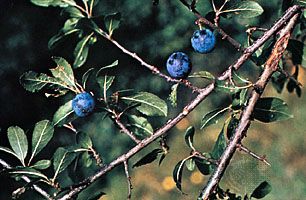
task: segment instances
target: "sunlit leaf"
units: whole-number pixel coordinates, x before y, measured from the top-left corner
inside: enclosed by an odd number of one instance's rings
[[[140,106],[136,107],[137,110],[144,114],[148,116],[167,116],[167,105],[164,100],[161,99],[157,96],[153,94],[146,92],[140,92],[135,95],[126,97],[121,97],[125,102],[130,103],[140,103]]]
[[[243,18],[252,18],[261,15],[264,11],[263,9],[257,2],[253,1],[233,1],[233,3],[229,2],[228,6],[220,12],[222,13],[226,13],[227,18],[228,17],[237,16]]]
[[[263,182],[255,189],[251,195],[251,197],[258,199],[264,198],[264,197],[272,191],[272,186],[266,181]]]
[[[49,160],[39,160],[39,161],[32,165],[30,166],[33,168],[38,169],[40,170],[49,168],[51,165],[51,161]]]
[[[24,161],[27,155],[28,147],[28,141],[26,136],[24,132],[20,127],[16,126],[12,126],[7,129],[8,138],[9,142],[13,150],[18,157],[22,164],[24,165]]]
[[[33,133],[32,140],[32,154],[30,160],[42,150],[48,143],[51,139],[53,135],[54,131],[53,124],[48,120],[43,120],[41,121],[36,123]]]
[[[0,146],[0,151],[2,151],[10,154],[15,156],[15,157],[19,158],[17,154],[12,150],[6,147],[4,147]]]
[[[22,85],[26,90],[31,92],[35,92],[39,91],[45,87],[52,89],[55,91],[62,90],[70,90],[74,91],[74,88],[69,87],[66,83],[56,78],[48,76],[48,75],[42,73],[40,74],[37,73],[32,71],[31,71],[24,73],[20,78],[20,82]]]
[[[158,155],[164,151],[161,149],[155,149],[149,153],[142,158],[133,165],[133,169],[135,167],[137,167],[148,164],[152,162],[157,159]]]
[[[74,61],[73,65],[75,69],[76,68],[80,67],[86,62],[88,54],[90,43],[90,39],[92,36],[92,34],[91,34],[84,37],[83,38],[83,39],[78,42],[75,48],[74,53]]]
[[[53,122],[54,126],[61,126],[72,121],[77,118],[77,117],[74,112],[72,108],[72,100],[70,100],[60,107],[56,112],[53,117]]]
[[[118,28],[120,23],[121,18],[121,14],[119,13],[116,13],[112,14],[105,16],[104,21],[106,29],[107,28],[109,35],[112,35],[114,30]]]
[[[75,83],[75,79],[74,76],[73,71],[70,64],[64,59],[60,57],[53,57],[54,62],[57,64],[57,67],[53,69],[50,69],[51,72],[54,77],[59,79],[60,80],[64,82],[69,86],[74,87],[76,87]]]
[[[35,178],[41,178],[45,180],[48,180],[48,177],[40,172],[32,168],[30,168],[26,167],[28,168],[18,169],[14,169],[9,172],[11,174],[19,175],[23,176],[24,175],[28,177]]]
[[[70,5],[76,5],[75,1],[73,0],[64,0],[66,1],[60,0],[30,0],[32,3],[38,6],[47,7],[52,6],[57,7],[55,6],[62,7],[66,7]]]
[[[278,121],[285,120],[292,118],[293,118],[293,116],[290,112],[288,106],[282,99],[269,97],[267,98],[260,98],[256,104],[255,109],[254,107],[253,117],[258,120],[266,123]]]

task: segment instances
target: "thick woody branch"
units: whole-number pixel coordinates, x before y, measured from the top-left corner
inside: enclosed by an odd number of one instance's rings
[[[245,136],[251,122],[251,116],[257,101],[260,97],[273,73],[277,70],[278,64],[286,48],[293,28],[299,16],[299,12],[293,16],[288,24],[282,29],[280,33],[280,37],[277,41],[270,56],[265,65],[265,68],[261,76],[257,82],[255,87],[250,96],[248,103],[241,116],[239,124],[235,131],[234,135],[231,139],[229,143],[221,157],[219,164],[209,179],[208,184],[204,187],[199,196],[198,200],[208,200],[214,192],[226,169],[237,148],[237,144],[240,144],[242,140]]]
[[[48,193],[41,188],[35,184],[34,183],[33,187],[36,192],[37,192],[46,199],[50,200],[52,199]],[[3,168],[7,169],[11,169],[12,168],[8,163],[1,159],[0,158],[0,163],[3,167]],[[26,176],[22,175],[24,176],[21,176],[21,180],[22,178],[25,182],[30,183],[31,181],[31,179]]]
[[[123,163],[133,156],[148,145],[160,137],[164,135],[173,127],[190,113],[197,106],[213,91],[215,87],[214,83],[211,83],[204,88],[197,90],[199,93],[177,116],[170,120],[163,126],[157,130],[156,130],[154,134],[149,137],[144,139],[138,144],[131,149],[126,153],[118,157],[110,163],[101,168],[97,173],[87,178],[78,184],[73,186],[71,190],[66,194],[58,199],[62,200],[71,199],[75,195],[79,193],[95,181],[117,166]],[[241,57],[222,74],[218,79],[221,80],[225,80],[229,78],[231,74],[231,68],[239,69],[243,64],[260,46],[264,44],[265,41],[279,30],[279,28],[286,24],[290,19],[295,14],[301,9],[299,6],[294,6],[288,9],[288,10],[282,18],[276,22],[274,26],[268,31],[256,42],[251,46],[246,49]],[[123,48],[122,51],[130,55],[138,60],[137,55],[130,52]],[[154,71],[154,66],[150,65],[146,63],[141,59],[139,61]],[[118,44],[116,41],[114,44]],[[118,46],[121,48],[121,45]]]

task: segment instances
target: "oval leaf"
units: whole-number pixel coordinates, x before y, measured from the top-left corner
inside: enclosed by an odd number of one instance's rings
[[[257,2],[253,1],[234,1],[234,3],[230,4],[229,5],[226,9],[222,10],[221,13],[226,13],[227,18],[228,17],[237,16],[243,18],[252,18],[261,15],[264,11],[263,9]]]
[[[79,132],[77,135],[77,142],[81,147],[86,148],[92,148],[93,144],[92,145],[92,141],[88,134],[87,134],[84,132]]]
[[[58,174],[65,170],[71,163],[74,159],[75,159],[76,155],[75,153],[70,153],[69,151],[62,147],[59,147],[56,151],[53,156],[53,166],[55,173],[54,178],[56,178]]]
[[[29,162],[31,161],[33,157],[39,153],[48,143],[51,139],[53,135],[54,131],[54,128],[52,124],[49,120],[43,120],[41,121],[36,123],[33,133],[32,140],[32,154]]]
[[[182,184],[181,186],[182,178],[183,168],[186,161],[185,159],[177,163],[173,171],[173,178],[176,184],[176,186],[181,192],[182,190]]]
[[[72,108],[72,100],[70,100],[60,107],[56,112],[53,117],[53,122],[54,126],[61,126],[72,121],[78,117],[74,114],[74,112]]]
[[[167,116],[167,105],[164,100],[161,99],[157,96],[153,94],[146,92],[140,92],[135,95],[127,97],[122,97],[123,100],[129,103],[140,103],[140,106],[136,107],[137,110],[144,114],[148,116]]]
[[[158,154],[163,152],[163,150],[161,149],[155,149],[149,153],[142,158],[138,161],[131,167],[134,167],[132,168],[137,167],[148,164],[152,162],[157,159]]]
[[[93,34],[92,34],[85,36],[83,39],[78,42],[76,46],[74,51],[74,55],[75,59],[73,64],[74,68],[76,68],[80,67],[84,64],[87,59],[89,48],[90,42],[90,38],[91,38]]]
[[[251,195],[251,197],[253,197],[257,199],[260,199],[264,197],[271,192],[272,188],[270,184],[266,181],[263,182],[255,189]]]
[[[31,166],[33,168],[43,170],[41,169],[46,169],[50,167],[51,163],[51,161],[49,160],[41,160],[37,162]]]
[[[227,108],[221,108],[211,111],[205,115],[202,119],[201,124],[201,129],[205,129],[204,128],[209,126],[213,124],[217,124],[219,120],[223,115],[229,108],[230,107],[225,107]]]
[[[193,146],[193,139],[195,131],[194,126],[193,128],[192,126],[188,128],[185,133],[185,141],[188,146],[192,149],[195,150],[195,148]]]
[[[146,118],[137,116],[135,115],[130,115],[129,117],[128,115],[129,121],[129,125],[127,126],[131,127],[131,131],[136,135],[143,137],[145,136],[152,135],[153,133],[153,129],[151,125]]]
[[[266,123],[278,121],[285,120],[292,118],[293,118],[293,116],[290,112],[288,106],[282,99],[277,98],[273,98],[267,97],[269,98],[260,98],[256,104],[255,108],[254,109],[253,117],[258,120]]]
[[[19,159],[22,163],[24,166],[24,160],[26,157],[28,149],[28,141],[26,136],[24,132],[20,127],[16,126],[11,126],[13,127],[9,127],[7,131],[8,137],[9,142],[14,152],[15,152]]]
[[[223,131],[221,131],[215,144],[211,153],[211,157],[216,160],[218,160],[221,156],[226,148],[227,144],[226,143],[226,139],[224,133],[224,126],[222,130]]]
[[[57,67],[53,69],[50,69],[51,72],[54,77],[59,79],[60,80],[64,82],[68,85],[72,87],[76,87],[75,82],[75,78],[73,72],[73,71],[70,64],[63,58],[59,57],[53,57],[53,61],[57,64]]]

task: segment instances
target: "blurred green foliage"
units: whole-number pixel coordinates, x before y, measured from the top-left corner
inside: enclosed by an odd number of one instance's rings
[[[64,22],[64,18],[60,16],[60,10],[56,8],[48,9],[35,6],[28,1],[2,0],[0,4],[0,34],[1,38],[0,61],[0,106],[0,126],[2,136],[6,134],[6,129],[12,125],[17,125],[30,132],[36,122],[45,119],[51,119],[57,108],[70,97],[48,99],[44,95],[25,91],[19,83],[19,76],[29,70],[44,72],[55,65],[50,56],[61,56],[73,63],[73,50],[78,38],[69,38],[50,51],[47,46],[49,39],[58,32]],[[113,35],[122,45],[135,52],[146,61],[155,65],[164,73],[166,59],[171,53],[178,50],[187,52],[193,61],[194,71],[206,70],[215,75],[219,74],[240,55],[227,41],[217,35],[218,42],[215,50],[208,57],[194,53],[190,45],[190,37],[197,27],[194,23],[195,17],[178,1],[160,0],[159,6],[154,6],[150,0],[101,0],[94,13],[107,14],[120,11],[122,15],[121,26]],[[270,87],[264,94],[270,97],[280,97],[286,100],[295,118],[285,122],[268,125],[256,122],[252,126],[245,141],[249,147],[257,153],[266,155],[272,166],[268,167],[248,156],[238,153],[226,173],[221,185],[238,193],[250,193],[262,180],[268,180],[273,188],[267,199],[303,199],[306,195],[306,175],[305,171],[306,161],[305,135],[306,129],[304,124],[306,113],[302,109],[306,107],[305,88],[300,98],[285,91],[280,95]],[[174,186],[169,178],[176,163],[182,159],[182,155],[187,156],[190,151],[184,143],[183,133],[188,126],[192,125],[199,129],[201,117],[213,108],[226,106],[229,102],[231,96],[217,93],[212,95],[189,116],[174,128],[168,138],[170,151],[160,167],[157,162],[131,170],[133,189],[132,194],[134,199],[152,200],[159,199],[192,199],[198,192],[207,178],[195,172],[184,171],[183,186],[185,192],[192,195],[182,195]],[[100,39],[89,51],[89,57],[83,68],[76,69],[76,76],[81,79],[80,75],[91,67],[102,67],[118,59],[120,65],[111,72],[117,77],[112,91],[134,87],[136,91],[149,91],[166,100],[171,90],[171,85],[140,66],[140,64],[123,53],[106,40]],[[125,152],[133,145],[129,138],[119,132],[109,119],[101,120],[104,114],[95,114],[87,119],[78,119],[75,124],[80,130],[90,133],[97,151],[101,154],[104,162],[108,162]],[[281,14],[281,5],[279,0],[259,1],[265,11],[259,18],[243,19],[234,18],[228,21],[221,21],[221,27],[230,35],[244,45],[247,44],[246,26],[259,26],[268,28]],[[119,167],[85,191],[91,192],[100,187],[107,195],[102,199],[125,199],[127,189],[123,167]],[[205,151],[211,150],[221,128],[222,123],[213,126],[198,132],[195,136],[195,143]],[[53,140],[43,152],[42,157],[50,157],[54,152],[56,146],[69,144],[73,137],[70,131],[58,127],[55,132]],[[2,175],[0,185],[0,199],[9,199],[12,192],[16,187],[16,182]],[[183,87],[179,87],[177,108],[171,107],[169,117],[173,116],[194,96]],[[259,71],[253,63],[247,62],[241,70],[252,80]],[[197,8],[203,15],[211,10],[208,1],[199,1]],[[94,169],[84,169],[79,171],[76,180],[81,180],[94,172]],[[161,127],[166,118],[150,118],[154,129]],[[157,146],[153,144],[132,159],[134,163]],[[305,70],[301,69],[299,80],[305,85]],[[1,137],[0,146],[7,146],[9,142]],[[64,178],[64,185],[71,184],[72,180]],[[201,86],[207,83],[202,81],[195,82]],[[14,164],[14,160],[8,157],[8,162]],[[30,195],[26,193],[22,198],[27,199]],[[39,199],[39,195],[30,197]],[[5,156],[1,151],[0,156]]]

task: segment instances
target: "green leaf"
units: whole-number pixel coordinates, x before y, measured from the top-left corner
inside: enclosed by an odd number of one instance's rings
[[[140,103],[140,106],[136,107],[137,110],[142,113],[148,116],[167,116],[167,105],[164,100],[161,99],[157,96],[153,94],[146,92],[140,92],[135,95],[127,97],[121,97],[123,100],[129,103]]]
[[[182,191],[182,187],[181,182],[182,184],[182,178],[183,168],[186,161],[186,159],[184,159],[177,163],[173,171],[173,178],[176,184],[176,187],[181,191]]]
[[[20,127],[16,126],[12,126],[7,129],[8,138],[9,142],[13,150],[16,154],[23,165],[25,165],[24,161],[27,155],[28,147],[28,141],[26,136],[24,132]]]
[[[41,170],[49,168],[51,165],[51,161],[49,160],[40,160],[35,163],[36,164],[31,165],[31,167],[37,169]]]
[[[94,70],[94,68],[91,68],[89,69],[83,74],[82,79],[82,85],[84,89],[86,89],[86,85],[89,77],[90,77]]]
[[[177,106],[177,91],[179,84],[180,83],[178,83],[174,84],[171,88],[171,92],[168,98],[172,106],[175,107]]]
[[[93,147],[92,141],[88,134],[87,134],[84,132],[81,132],[77,133],[77,142],[81,147],[86,148],[92,148],[92,145]]]
[[[260,98],[256,104],[255,109],[254,107],[253,117],[258,120],[266,123],[278,121],[285,120],[292,118],[293,118],[293,116],[290,112],[287,104],[281,99],[268,97],[269,98]]]
[[[233,85],[231,85],[228,81],[224,81],[216,80],[215,83],[216,91],[224,92],[230,94],[234,94],[238,92],[238,91],[242,89],[241,88],[237,86]]]
[[[83,38],[83,39],[78,42],[75,48],[74,53],[74,57],[75,59],[73,64],[74,68],[76,68],[80,67],[86,62],[88,54],[90,43],[90,38],[92,37],[93,33],[91,33],[91,34],[84,37]]]
[[[232,108],[235,110],[239,109],[244,106],[246,105],[247,101],[247,95],[248,89],[244,89],[232,95]]]
[[[55,6],[62,7],[66,7],[70,5],[75,5],[77,4],[73,1],[75,0],[65,0],[67,1],[59,0],[31,0],[32,3],[38,6],[47,7],[52,6],[57,7]]]
[[[226,143],[226,139],[224,135],[224,126],[220,133],[216,142],[211,153],[211,157],[216,160],[218,160],[221,156],[226,148],[227,144]]]
[[[191,126],[186,130],[185,135],[185,141],[188,146],[192,149],[195,150],[194,146],[193,145],[193,139],[195,131],[194,127],[192,126]]]
[[[70,64],[64,59],[60,57],[53,57],[54,62],[57,64],[57,67],[53,69],[50,69],[51,72],[54,77],[57,78],[62,81],[66,83],[66,85],[73,87],[76,87],[74,74]]]
[[[59,90],[70,90],[74,91],[74,88],[72,88],[66,85],[66,83],[56,78],[54,78],[42,73],[40,74],[37,73],[32,71],[31,71],[24,73],[20,78],[20,82],[24,88],[28,91],[32,92],[36,92],[44,88],[45,86],[56,91]]]
[[[196,157],[194,158],[193,158],[195,162],[195,164],[199,170],[203,175],[209,175],[212,171],[213,170],[210,163],[203,159]]]
[[[74,153],[69,152],[69,151],[62,147],[59,147],[56,151],[53,156],[53,165],[54,171],[55,173],[54,178],[56,178],[58,174],[65,170],[71,163],[75,158],[76,156],[76,154]]]
[[[24,169],[17,170],[13,170],[10,172],[8,173],[13,174],[14,174],[22,176],[24,175],[32,178],[41,178],[48,181],[49,180],[47,176],[36,170],[32,168],[22,168]]]
[[[97,71],[96,76],[98,77],[101,71],[112,68],[118,65],[119,63],[119,61],[117,60],[115,61],[109,65],[102,67]]]
[[[99,76],[97,77],[97,81],[101,89],[103,89],[103,91],[107,91],[111,86],[114,81],[115,77],[116,76],[110,76],[104,75],[106,76]]]
[[[105,16],[104,20],[105,26],[107,29],[110,36],[112,35],[114,30],[118,28],[119,28],[119,26],[121,18],[121,14],[118,12],[116,13],[115,13]]]
[[[198,71],[200,72],[196,72],[191,75],[187,76],[190,78],[202,78],[210,80],[214,80],[215,78],[210,72],[206,71]]]
[[[43,120],[41,121],[36,123],[33,133],[32,140],[32,154],[29,163],[33,158],[36,155],[47,145],[53,136],[54,130],[53,124],[48,120]]]
[[[187,169],[190,171],[193,171],[195,167],[195,163],[194,159],[190,159],[188,160],[187,160],[185,164]]]
[[[272,186],[266,181],[263,182],[255,189],[251,195],[251,197],[253,197],[257,199],[259,199],[263,198],[268,194],[271,192],[272,188]]]
[[[128,116],[129,122],[128,126],[131,127],[131,131],[135,134],[142,137],[150,135],[154,134],[153,133],[153,129],[151,125],[146,118],[137,116],[135,115],[130,115]]]
[[[15,156],[15,157],[19,158],[17,154],[12,150],[6,147],[4,147],[0,146],[0,151],[2,151],[10,154]]]
[[[232,116],[227,126],[226,131],[226,135],[229,140],[234,134],[234,132],[237,127],[239,123],[239,119],[238,119],[234,116]]]
[[[219,108],[215,110],[211,111],[205,115],[202,119],[201,124],[201,129],[205,129],[204,128],[209,126],[213,124],[217,124],[219,121],[219,120],[223,115],[230,107],[225,107],[227,108]]]
[[[56,112],[53,117],[53,122],[54,126],[61,126],[72,121],[78,117],[74,114],[74,112],[72,108],[72,100],[70,100],[60,107]]]
[[[287,50],[291,52],[292,56],[292,61],[294,65],[302,65],[305,69],[306,67],[306,45],[302,42],[297,40],[291,39],[290,39],[288,43]]]
[[[257,2],[253,1],[234,1],[234,3],[231,3],[231,1],[225,9],[221,11],[221,13],[225,13],[227,17],[231,17],[236,16],[243,18],[252,18],[261,15],[264,11],[263,9]]]
[[[78,8],[74,7],[68,7],[64,9],[64,12],[68,13],[71,18],[84,18],[85,16]]]
[[[157,159],[158,154],[162,153],[164,151],[161,149],[155,149],[149,153],[139,160],[131,167],[134,167],[132,168],[137,167],[148,164],[152,162]]]
[[[78,21],[79,20],[75,18],[71,18],[67,20],[66,21],[63,27],[57,34],[50,38],[48,44],[48,48],[51,49],[55,47],[63,38],[74,33],[80,32],[81,30],[77,28],[76,27]]]

